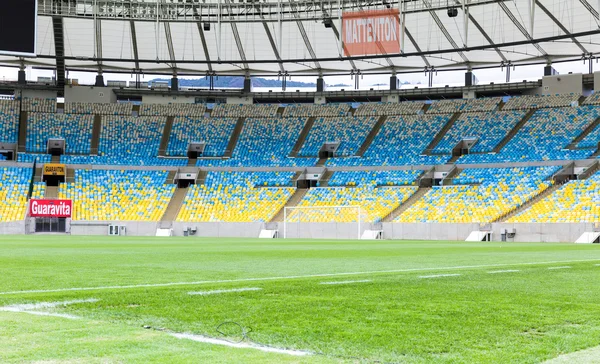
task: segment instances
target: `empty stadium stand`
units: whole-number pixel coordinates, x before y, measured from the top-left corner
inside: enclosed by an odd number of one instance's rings
[[[10,222],[24,220],[27,206],[27,197],[32,175],[32,169],[28,168],[0,167],[0,222]]]

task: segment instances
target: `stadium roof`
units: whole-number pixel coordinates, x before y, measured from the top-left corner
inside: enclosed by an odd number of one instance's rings
[[[205,74],[273,75],[287,73],[291,75],[372,74],[419,72],[426,70],[464,69],[588,59],[600,52],[599,1],[583,0],[402,0],[399,8],[399,0],[362,1],[326,0],[39,0],[38,21],[37,58],[21,58],[0,56],[0,65],[30,65],[47,68],[64,67],[68,70],[168,74]],[[350,12],[395,9],[400,31],[398,38],[399,51],[389,52],[380,47],[374,54],[355,54],[348,56],[339,37],[345,31],[342,26],[342,12]],[[449,17],[448,9],[457,8],[456,17]]]

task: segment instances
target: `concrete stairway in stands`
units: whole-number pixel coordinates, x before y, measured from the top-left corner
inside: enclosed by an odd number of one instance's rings
[[[499,153],[513,138],[533,115],[537,109],[530,109],[525,115],[513,128],[498,144],[493,150],[494,153]]]
[[[18,144],[17,150],[21,153],[26,152],[26,140],[27,134],[28,116],[28,112],[24,111],[23,110],[20,114],[19,121]]]
[[[57,199],[59,196],[59,186],[46,186],[45,189],[44,198],[49,199]]]
[[[419,187],[417,191],[412,195],[403,203],[401,204],[382,219],[382,222],[391,222],[395,220],[399,216],[403,213],[415,203],[421,199],[425,194],[432,189],[429,187]]]
[[[177,188],[170,201],[160,222],[159,227],[166,229],[171,228],[174,221],[175,221],[182,206],[188,191],[188,188]]]
[[[283,222],[285,214],[285,207],[296,207],[302,200],[307,193],[309,189],[297,189],[294,193],[286,203],[270,221],[271,222]]]
[[[168,146],[172,129],[174,120],[174,116],[169,116],[166,121],[161,140],[159,147],[158,155],[161,156],[165,156]]]
[[[522,212],[528,209],[538,202],[542,200],[560,188],[564,184],[554,184],[546,189],[523,204],[519,206],[507,213],[500,216],[491,222],[505,222],[512,217],[517,215]]]
[[[575,138],[567,147],[567,149],[571,149],[572,150],[576,149],[578,144],[593,131],[594,131],[597,126],[600,125],[600,117],[596,119],[585,128],[582,133]]]
[[[439,131],[434,138],[423,152],[424,154],[431,155],[431,154],[435,148],[439,143],[454,124],[457,119],[462,115],[461,112],[456,112],[446,123],[440,131]]]
[[[99,146],[102,124],[102,116],[98,114],[94,114],[94,120],[92,132],[91,149],[91,154],[94,155],[98,155],[99,151]]]
[[[365,140],[359,149],[356,155],[360,157],[364,156],[364,155],[383,126],[387,118],[387,116],[381,116],[370,132],[367,136]]]
[[[305,125],[297,141],[292,149],[292,152],[290,153],[290,157],[295,158],[298,154],[304,144],[307,137],[309,133],[313,126],[316,119],[315,117],[310,117],[305,124]]]
[[[224,155],[222,155],[226,158],[231,158],[240,136],[244,126],[245,118],[241,117],[240,117],[237,122],[226,149]]]

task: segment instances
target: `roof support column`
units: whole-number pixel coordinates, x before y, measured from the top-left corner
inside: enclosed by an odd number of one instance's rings
[[[248,93],[252,92],[252,87],[251,78],[249,73],[246,73],[245,77],[244,78],[243,91],[244,93]]]
[[[25,66],[23,62],[21,62],[20,67],[18,73],[18,84],[26,84],[26,77]]]
[[[172,76],[171,83],[171,91],[178,91],[179,89],[179,84],[178,79],[176,74]]]
[[[528,5],[530,25],[530,32],[529,32],[532,37],[534,36],[534,27],[535,11],[536,1],[534,0],[528,0]]]
[[[544,76],[552,76],[560,74],[556,71],[556,70],[551,64],[547,64],[544,68]]]
[[[390,78],[390,90],[397,90],[399,85],[398,84],[398,79],[396,74],[394,72]]]
[[[103,87],[105,86],[103,74],[102,73],[98,73],[100,74],[96,75],[95,86],[98,87]]]
[[[320,92],[324,92],[325,90],[325,86],[326,86],[322,75],[318,75],[320,76],[317,79],[316,86],[317,90],[315,91]]]

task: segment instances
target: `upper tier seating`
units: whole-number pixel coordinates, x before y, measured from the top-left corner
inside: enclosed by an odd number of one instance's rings
[[[588,96],[585,100],[583,104],[586,105],[600,105],[600,92],[594,92],[594,93]]]
[[[213,117],[274,117],[277,115],[278,105],[260,104],[242,104],[238,105],[232,104],[218,104],[214,106],[211,115]]]
[[[398,103],[367,103],[361,104],[353,116],[381,116],[410,115],[415,115],[423,112],[424,103],[420,102],[402,102]]]
[[[537,110],[512,140],[497,154],[472,154],[461,157],[460,163],[512,162],[575,159],[586,159],[593,151],[587,150],[569,150],[563,149],[568,145],[592,122],[600,115],[600,107],[590,106],[573,107]]]
[[[517,223],[581,223],[585,222],[589,223],[600,222],[600,173],[597,173],[585,180],[576,180],[568,182],[555,191],[549,196],[538,202],[528,209],[509,219],[508,222]]]
[[[64,112],[67,114],[89,114],[112,115],[126,115],[130,116],[132,113],[132,104],[128,103],[90,103],[70,102],[66,102],[64,108]]]
[[[288,158],[306,122],[306,119],[294,118],[277,118],[273,119],[263,118],[250,118],[245,120],[244,126],[231,159],[225,160],[214,160],[198,159],[198,166],[229,166],[233,167],[276,166],[310,166],[315,164],[316,159],[308,158]]]
[[[10,222],[24,220],[27,206],[27,196],[32,175],[32,168],[26,168],[0,167],[0,222]]]
[[[542,108],[546,108],[567,107],[576,105],[581,95],[579,94],[567,94],[563,95],[524,95],[510,98],[503,107],[502,110],[524,110]]]
[[[56,99],[37,99],[24,98],[22,101],[22,111],[32,112],[53,113],[57,112],[56,111]]]
[[[36,162],[42,164],[46,163],[50,163],[51,161],[52,156],[49,154],[40,154],[22,153],[18,153],[17,156],[17,162],[24,163],[34,163],[34,161],[38,161]]]
[[[428,114],[443,114],[459,112],[476,112],[493,111],[497,109],[502,98],[480,98],[482,99],[462,100],[447,100],[433,101],[427,111]]]
[[[468,169],[459,174],[454,181],[455,186],[435,187],[398,217],[394,222],[415,223],[435,222],[442,223],[488,223],[503,216],[545,190],[551,185],[551,181],[545,180],[561,167],[527,167],[523,168],[477,169]]]
[[[314,157],[318,156],[320,150],[324,143],[329,142],[341,142],[336,152],[336,156],[351,156],[355,155],[369,133],[377,122],[376,117],[366,117],[362,118],[356,117],[344,117],[340,118],[318,118],[311,129],[305,142],[298,155]]]
[[[185,104],[180,103],[176,104],[141,104],[139,114],[141,116],[166,116],[197,117],[203,117],[206,112],[206,104]]]
[[[228,143],[237,121],[235,118],[206,118],[200,117],[196,118],[190,117],[175,117],[166,154],[169,156],[186,156],[190,142],[205,142],[204,156],[214,157],[219,156],[223,156]]]
[[[290,104],[286,106],[283,115],[285,117],[333,117],[346,116],[350,109],[349,104],[339,103],[332,104],[321,105],[311,104]]]
[[[18,101],[8,100],[0,100],[0,142],[11,143],[17,143],[18,137],[19,114],[19,110],[20,106]]]
[[[269,222],[277,212],[282,208],[296,190],[291,185],[292,172],[209,172],[204,185],[194,185],[190,187],[176,221],[193,222]]]
[[[525,111],[499,111],[495,112],[486,112],[464,113],[458,118],[439,143],[433,150],[434,153],[440,153],[449,154],[458,143],[464,139],[468,139],[473,138],[478,140],[470,151],[475,153],[484,152],[491,152],[494,148],[512,129],[525,115]]]
[[[175,190],[175,185],[165,185],[166,178],[168,173],[163,171],[128,171],[106,170],[75,170],[75,183],[61,184],[59,195],[61,199],[73,199],[73,220],[102,221],[160,221],[168,205]]]
[[[121,116],[104,116],[102,120],[102,126],[99,145],[99,156],[80,156],[64,155],[60,157],[63,163],[76,164],[134,165],[182,166],[187,164],[187,159],[157,158],[158,151],[167,117],[143,117]]]
[[[581,140],[577,146],[577,147],[582,148],[597,148],[600,142],[600,125],[598,125],[594,130],[583,139]]]
[[[412,115],[388,118],[366,152],[363,158],[334,158],[328,160],[327,166],[344,166],[413,165],[443,164],[448,160],[449,156],[427,156],[422,154],[439,131],[450,119],[451,115]]]
[[[27,152],[40,153],[45,153],[47,150],[47,141],[52,138],[65,139],[66,149],[66,154],[89,154],[90,150],[94,117],[91,115],[77,114],[61,114],[39,113],[29,113],[28,117],[26,147]]]

